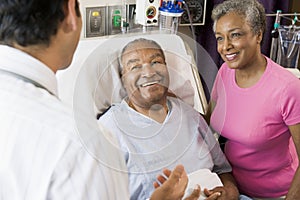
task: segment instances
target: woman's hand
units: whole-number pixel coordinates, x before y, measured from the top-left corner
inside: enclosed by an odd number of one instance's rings
[[[220,186],[216,187],[215,188],[210,190],[206,189],[204,189],[204,194],[208,197],[207,200],[217,200],[215,199],[222,200],[238,200],[239,198],[239,192],[236,186],[236,185],[235,181],[230,173],[226,173],[219,175],[219,176],[224,186]]]

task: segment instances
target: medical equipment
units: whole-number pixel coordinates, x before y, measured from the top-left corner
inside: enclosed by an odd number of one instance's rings
[[[183,0],[177,1],[155,0],[105,0],[101,1],[95,0],[80,0],[80,7],[83,19],[83,25],[82,38],[99,37],[140,31],[151,28],[158,29],[159,25],[163,29],[172,27],[172,30],[176,30],[180,26],[187,26],[204,25],[206,10],[206,0],[187,0],[183,2]],[[163,21],[160,23],[159,9],[166,9],[165,5],[169,5],[171,3],[175,5],[180,4],[180,12],[183,11],[182,13],[176,15],[172,12],[164,10],[161,15]]]
[[[186,5],[187,6],[183,6],[184,12],[181,18],[180,26],[199,25],[203,25],[205,24],[206,8],[206,0],[186,0],[184,1]]]
[[[176,34],[177,32],[178,26],[180,22],[181,17],[184,11],[182,8],[182,5],[183,1],[181,0],[177,1],[162,1],[162,3],[160,7],[159,8],[159,26],[160,30],[170,30],[171,32]]]
[[[80,8],[83,18],[83,29],[81,34],[82,38],[99,37],[109,35],[113,35],[122,33],[126,33],[130,29],[134,29],[140,26],[134,22],[135,14],[135,10],[136,4],[135,0],[121,0],[101,1],[93,0],[85,1],[81,0],[80,3]]]
[[[158,24],[158,16],[159,12],[158,11],[160,4],[160,0],[146,0],[140,1],[142,0],[137,0],[136,3],[136,22],[144,26],[157,26]]]

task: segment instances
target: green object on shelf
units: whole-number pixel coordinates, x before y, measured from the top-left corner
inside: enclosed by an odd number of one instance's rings
[[[114,10],[113,15],[113,21],[112,22],[114,27],[121,27],[121,11],[119,10]]]

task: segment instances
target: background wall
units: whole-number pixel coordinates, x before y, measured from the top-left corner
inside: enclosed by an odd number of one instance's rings
[[[290,10],[289,8],[290,12],[296,12],[300,13],[300,5],[299,0],[290,0]]]
[[[295,13],[300,13],[300,4],[299,0],[290,0],[290,6],[289,11],[292,13],[297,12]],[[299,56],[298,65],[298,69],[300,69],[300,58]],[[299,21],[297,24],[298,25],[300,26],[300,25]],[[298,17],[300,21],[300,16],[298,16]]]

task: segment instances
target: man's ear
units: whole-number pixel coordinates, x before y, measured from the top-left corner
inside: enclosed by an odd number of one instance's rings
[[[64,6],[65,18],[63,22],[62,23],[64,31],[68,32],[76,30],[79,28],[78,24],[78,20],[81,20],[79,16],[77,15],[76,8],[76,1],[78,0],[68,0],[68,1]]]
[[[123,73],[120,78],[121,78],[121,82],[124,88],[124,78]]]

